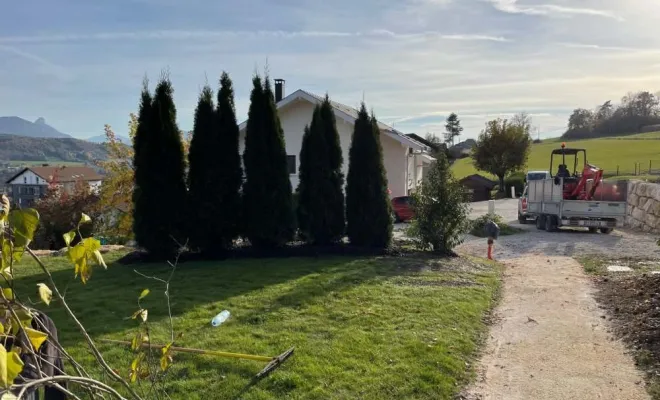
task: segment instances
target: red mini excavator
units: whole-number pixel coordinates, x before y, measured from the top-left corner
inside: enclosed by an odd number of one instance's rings
[[[553,162],[556,156],[561,156],[561,161],[554,176],[556,185],[560,183],[560,178],[563,178],[563,198],[566,200],[591,200],[595,198],[601,199],[608,198],[608,200],[615,201],[622,198],[622,193],[619,193],[617,185],[603,185],[603,170],[594,165],[587,163],[586,149],[566,148],[566,143],[562,143],[560,149],[556,149],[552,151],[550,167],[550,172],[553,173]],[[572,175],[567,162],[567,157],[573,163]],[[580,165],[583,168],[581,173],[577,173]]]

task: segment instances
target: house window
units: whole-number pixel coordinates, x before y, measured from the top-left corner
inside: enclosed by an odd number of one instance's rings
[[[27,178],[28,177],[24,176],[24,184],[28,183],[27,182]]]
[[[287,155],[288,171],[290,175],[294,175],[297,173],[296,168],[296,156],[294,155]]]
[[[39,184],[39,178],[38,177],[34,178],[36,179],[36,184]]]

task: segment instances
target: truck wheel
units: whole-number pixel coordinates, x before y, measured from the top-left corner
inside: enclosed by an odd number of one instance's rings
[[[557,224],[555,218],[556,217],[552,215],[548,215],[545,219],[545,230],[548,232],[554,232],[557,228]]]
[[[592,227],[588,228],[589,232],[592,233],[596,233],[598,230],[598,228]]]
[[[518,214],[518,222],[521,224],[527,224],[527,219],[524,215],[520,214]]]
[[[600,228],[600,232],[604,234],[608,234],[612,233],[613,229],[614,228]]]
[[[545,227],[545,216],[543,215],[539,215],[536,220],[536,228],[539,230],[543,230]]]

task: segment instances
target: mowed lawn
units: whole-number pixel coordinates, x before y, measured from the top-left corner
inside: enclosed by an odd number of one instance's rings
[[[649,161],[652,161],[651,167],[655,170],[660,170],[660,132],[653,132],[624,137],[575,141],[565,141],[567,147],[580,148],[586,149],[588,162],[604,169],[606,176],[616,174],[618,165],[620,175],[632,175],[635,170],[635,163],[640,163],[642,174],[647,173],[649,166]],[[526,170],[547,170],[550,166],[550,155],[552,150],[560,147],[562,139],[553,139],[537,144],[533,144]],[[465,158],[457,161],[452,167],[455,177],[460,178],[476,173],[488,175],[478,171],[473,167],[471,158]]]
[[[295,345],[295,355],[257,385],[249,386],[250,381],[266,364],[262,362],[177,353],[165,384],[171,399],[451,399],[472,376],[471,366],[486,331],[486,316],[496,301],[500,271],[497,265],[470,259],[435,259],[423,255],[392,258],[350,258],[344,257],[190,262],[180,264],[171,288],[175,331],[184,333],[177,346],[274,356]],[[137,324],[129,317],[137,308],[137,297],[145,287],[152,291],[142,302],[149,311],[152,343],[164,343],[169,336],[167,310],[162,284],[138,276],[132,269],[164,278],[169,274],[169,267],[162,265],[125,266],[112,262],[107,271],[97,268],[87,286],[73,279],[73,270],[63,258],[46,257],[45,260],[71,305],[94,339],[106,338],[130,340]],[[54,300],[49,308],[38,304],[55,320],[63,345],[86,366],[94,365],[77,329]],[[16,273],[18,292],[37,300],[36,285],[44,277],[27,255]],[[100,348],[112,366],[127,376],[132,355],[127,347],[99,343]],[[211,328],[211,318],[225,308],[233,314],[221,327]],[[121,255],[111,254],[105,257],[111,262]]]

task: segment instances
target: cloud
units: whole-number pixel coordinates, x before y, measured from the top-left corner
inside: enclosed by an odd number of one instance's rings
[[[519,4],[517,0],[483,0],[492,4],[497,10],[507,13],[516,14],[539,15],[558,16],[581,15],[604,17],[623,21],[623,18],[609,10],[605,10],[589,8],[582,8],[570,7],[553,4],[525,5]]]
[[[22,58],[33,62],[40,66],[40,71],[46,74],[52,75],[56,77],[64,79],[68,76],[62,66],[55,64],[44,58],[32,53],[24,51],[20,49],[13,46],[9,46],[0,44],[0,51],[7,52],[13,54]]]
[[[494,36],[479,34],[446,34],[439,32],[431,31],[411,33],[401,33],[383,29],[375,29],[368,31],[288,31],[278,30],[268,31],[264,30],[258,31],[186,30],[169,30],[122,32],[108,32],[88,34],[70,34],[26,36],[12,36],[0,37],[0,43],[42,43],[65,42],[94,41],[150,40],[210,40],[231,37],[254,38],[262,37],[281,38],[349,38],[353,37],[376,38],[387,38],[395,40],[422,39],[437,39],[467,41],[482,41],[505,42],[510,41],[502,36]]]

